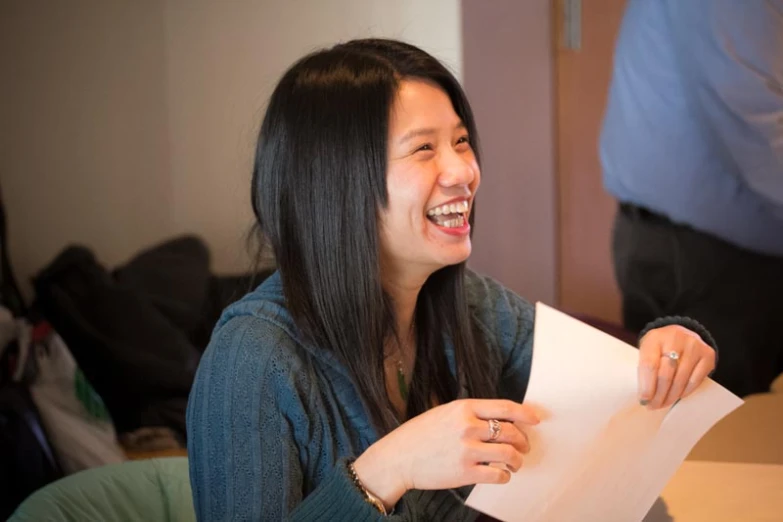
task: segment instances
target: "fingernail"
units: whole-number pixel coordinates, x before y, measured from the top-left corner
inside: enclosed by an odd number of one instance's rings
[[[649,400],[645,399],[641,399],[639,402],[641,406],[647,406],[649,404]]]

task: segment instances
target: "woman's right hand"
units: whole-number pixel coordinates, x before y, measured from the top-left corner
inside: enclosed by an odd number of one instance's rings
[[[480,483],[507,483],[510,479],[510,471],[515,472],[522,466],[523,455],[529,451],[529,444],[524,431],[525,426],[535,425],[540,421],[533,409],[526,405],[503,399],[462,399],[438,406],[406,422],[369,447],[354,463],[354,468],[362,484],[389,507],[394,506],[404,493],[411,489],[430,490],[451,488]],[[496,440],[490,441],[490,419],[498,419],[502,428]],[[500,464],[505,466],[490,466],[485,463]]]

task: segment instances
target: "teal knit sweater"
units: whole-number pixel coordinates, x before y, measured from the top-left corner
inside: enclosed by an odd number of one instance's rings
[[[379,438],[345,367],[331,353],[303,342],[285,306],[280,277],[276,273],[257,289],[224,311],[200,364],[188,404],[187,418],[190,477],[198,520],[299,520],[358,521],[383,519],[350,480],[345,460],[359,455]],[[530,373],[534,309],[530,304],[491,279],[468,272],[467,287],[470,309],[490,350],[502,364],[492,369],[498,396],[522,402]],[[477,514],[462,503],[470,488],[441,491],[410,491],[403,496],[390,520],[474,520]],[[447,356],[453,368],[453,346],[446,344]]]

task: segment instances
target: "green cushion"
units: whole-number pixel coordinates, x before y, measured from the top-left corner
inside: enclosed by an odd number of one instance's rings
[[[133,461],[91,469],[74,474],[48,485],[31,495],[19,506],[9,522],[35,521],[158,521],[189,522],[195,519],[188,469],[188,461],[186,457],[167,458]]]

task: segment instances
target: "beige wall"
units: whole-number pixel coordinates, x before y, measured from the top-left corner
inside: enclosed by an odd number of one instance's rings
[[[464,58],[463,67],[464,83],[473,107],[481,134],[483,158],[482,188],[477,199],[477,217],[471,266],[495,277],[531,301],[540,300],[557,306],[556,277],[556,207],[553,116],[554,107],[551,2],[547,0],[462,0]]]
[[[117,262],[139,246],[173,231],[169,169],[168,120],[165,91],[164,23],[160,6],[140,9],[127,2],[82,3],[13,0],[0,3],[0,175],[9,226],[11,258],[18,277],[24,281],[70,241],[94,245],[105,262]]]
[[[140,2],[6,0],[0,3],[0,177],[8,214],[12,263],[28,291],[27,279],[68,243],[77,242],[91,246],[106,265],[114,266],[142,247],[177,233],[194,232],[205,237],[212,249],[217,271],[242,271],[248,263],[243,240],[250,224],[249,185],[252,151],[265,100],[285,67],[306,52],[333,42],[368,35],[390,36],[409,40],[434,53],[461,75],[460,9],[458,0],[295,0],[225,1],[147,0]]]

